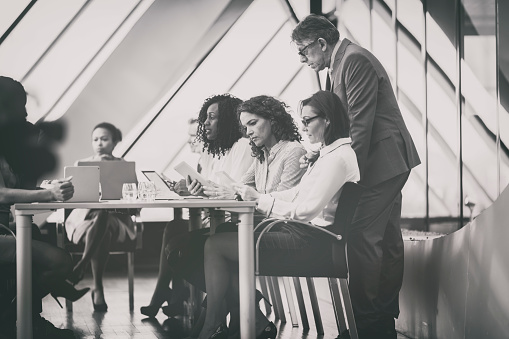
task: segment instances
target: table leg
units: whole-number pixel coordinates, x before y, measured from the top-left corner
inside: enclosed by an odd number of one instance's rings
[[[191,331],[199,313],[201,302],[203,298],[203,293],[192,285],[184,281],[178,282],[188,288],[190,293],[186,303],[184,304],[186,305],[185,316],[183,320],[183,326],[186,331]],[[189,208],[189,231],[197,230],[202,228],[202,208]]]
[[[17,339],[32,339],[32,249],[31,245],[32,237],[32,219],[30,215],[16,215],[16,250],[17,272]]]
[[[239,257],[239,267],[240,311],[240,320],[241,338],[255,338],[255,286],[254,263],[254,245],[253,222],[253,212],[249,213],[239,213],[239,217],[240,223],[238,229]]]

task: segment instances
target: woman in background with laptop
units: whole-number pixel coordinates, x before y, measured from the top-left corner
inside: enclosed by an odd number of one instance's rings
[[[105,312],[108,308],[104,297],[103,276],[109,254],[110,244],[116,242],[134,241],[136,237],[135,226],[127,209],[125,213],[115,211],[103,210],[75,209],[68,217],[65,224],[67,236],[75,244],[84,243],[85,247],[82,258],[74,267],[70,280],[74,285],[82,279],[89,264],[91,265],[94,282],[94,288],[92,292],[92,298],[94,310],[100,312]],[[122,140],[122,132],[111,123],[104,122],[95,126],[92,133],[92,147],[95,154],[79,161],[123,161],[123,159],[115,157],[112,153],[117,144]]]
[[[253,162],[250,149],[249,140],[243,137],[241,129],[236,113],[236,109],[243,101],[229,94],[223,94],[210,97],[205,100],[199,112],[196,139],[204,146],[200,161],[202,167],[201,174],[210,181],[219,182],[220,178],[217,173],[223,171],[236,180],[240,180],[241,176],[247,171]],[[169,285],[174,276],[168,264],[165,249],[168,244],[172,244],[187,242],[189,236],[187,220],[173,220],[166,225],[164,233],[160,256],[158,280],[149,305],[140,308],[141,313],[152,318],[157,314],[163,303],[167,302],[168,306],[163,307],[163,312],[170,317],[183,313],[183,302],[185,294],[181,288],[170,289]],[[184,192],[189,195],[184,179],[175,185],[175,191],[180,194]],[[197,230],[199,237],[208,232],[208,229]],[[195,195],[203,195],[202,191],[196,190]]]

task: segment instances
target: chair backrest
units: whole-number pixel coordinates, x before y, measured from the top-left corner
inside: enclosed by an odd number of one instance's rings
[[[334,224],[330,229],[332,231],[337,234],[341,235],[344,239],[348,239],[348,231],[359,201],[363,191],[364,191],[364,187],[356,183],[352,182],[346,182],[343,186],[338,202],[338,204],[335,215]]]
[[[359,201],[361,197],[364,187],[354,182],[348,182],[343,185],[335,215],[334,225],[328,229],[333,232],[342,236],[342,240],[334,242],[332,250],[335,277],[342,278],[346,278],[348,274],[348,269],[346,257],[345,246],[348,240],[348,232]]]

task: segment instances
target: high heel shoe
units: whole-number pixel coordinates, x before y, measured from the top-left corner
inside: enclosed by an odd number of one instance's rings
[[[277,335],[277,329],[273,322],[270,322],[264,329],[261,333],[257,335],[256,339],[275,339]]]
[[[157,314],[161,308],[161,305],[165,302],[170,303],[172,295],[173,294],[171,289],[169,288],[160,294],[164,294],[164,298],[159,305],[154,305],[148,304],[150,305],[140,307],[140,312],[144,315],[151,318],[154,318]]]
[[[168,299],[168,305],[161,308],[164,314],[169,317],[173,317],[184,314],[184,301],[188,299],[190,295],[190,292],[188,288],[183,288],[178,292],[174,291],[173,296],[169,301]]]
[[[72,286],[72,285],[65,281],[61,281],[53,285],[53,290],[50,295],[56,300],[58,304],[62,307],[60,303],[57,298],[59,297],[63,297],[70,301],[74,302],[78,300],[84,296],[90,289],[89,287],[78,290]]]
[[[151,305],[146,305],[148,306],[144,306],[140,307],[140,312],[144,315],[150,318],[154,318],[157,314],[158,313],[161,306]]]
[[[84,270],[79,273],[75,272],[77,271],[72,271],[67,278],[67,282],[68,280],[73,286],[79,283],[84,277],[85,272]]]
[[[98,304],[95,303],[94,292],[96,291],[92,291],[91,293],[92,301],[94,309],[94,311],[99,312],[107,312],[108,308],[107,304],[106,303]]]

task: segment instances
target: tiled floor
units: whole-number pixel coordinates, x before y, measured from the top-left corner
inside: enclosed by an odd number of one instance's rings
[[[94,313],[90,294],[85,295],[82,299],[73,304],[73,312],[69,313],[59,307],[57,303],[50,297],[44,299],[43,310],[43,316],[58,327],[75,329],[77,338],[81,339],[98,338],[146,338],[183,338],[181,320],[175,319],[168,319],[161,311],[155,320],[151,321],[139,312],[139,307],[148,303],[156,281],[156,270],[141,271],[137,269],[135,279],[135,308],[133,313],[129,312],[127,288],[127,276],[119,274],[108,274],[105,283],[106,298],[109,308],[107,313]],[[331,304],[327,281],[323,279],[316,279],[315,281],[323,323],[325,335],[321,336],[317,335],[315,328],[310,305],[306,306],[311,329],[305,335],[301,327],[292,327],[289,313],[286,314],[287,324],[276,323],[279,332],[278,339],[310,338],[337,338],[337,329]],[[77,287],[91,286],[91,280],[88,275]],[[398,339],[408,338],[399,334]],[[274,320],[273,312],[269,317]],[[303,284],[304,293],[306,291]]]

